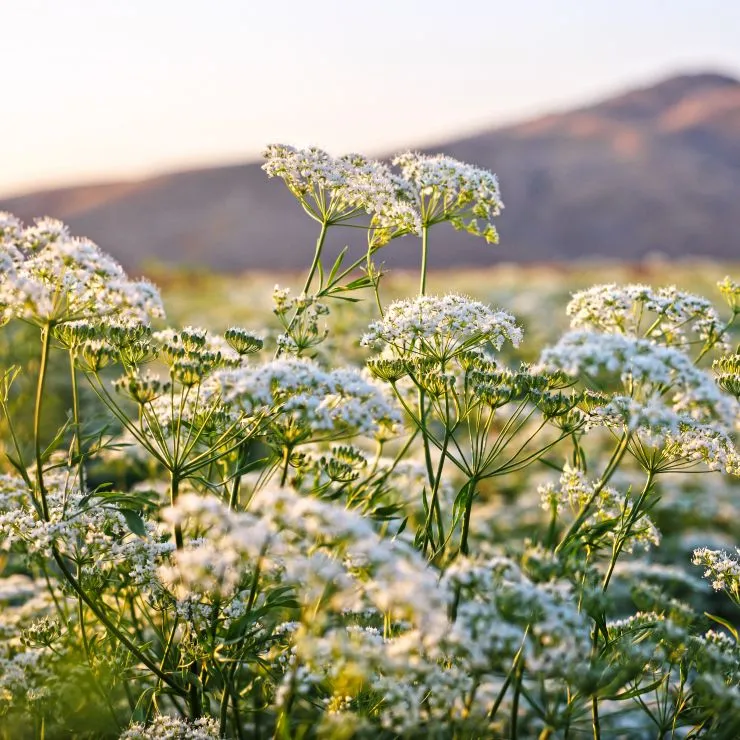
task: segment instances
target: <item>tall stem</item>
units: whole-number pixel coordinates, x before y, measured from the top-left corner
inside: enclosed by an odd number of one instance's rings
[[[172,471],[171,474],[171,479],[170,502],[172,506],[175,506],[179,495],[179,478],[176,472]],[[182,527],[179,521],[174,526],[174,533],[176,548],[178,550],[183,550],[183,538]]]
[[[52,555],[57,565],[67,581],[75,592],[102,623],[111,634],[129,650],[135,658],[141,662],[176,693],[182,695],[184,690],[170,676],[165,673],[134,644],[131,639],[108,618],[101,606],[90,598],[69,569],[55,545],[52,545]]]
[[[239,496],[241,481],[242,477],[240,471],[243,465],[246,460],[249,443],[245,442],[240,444],[237,451],[237,473],[234,478],[230,496],[229,507],[231,511],[236,511],[239,504]]]
[[[601,740],[601,733],[599,713],[598,706],[598,698],[595,694],[592,698],[592,720],[593,740]]]
[[[467,489],[465,508],[462,527],[460,545],[460,552],[466,557],[469,553],[469,548],[468,541],[473,503],[477,481],[475,477],[470,479],[466,485]]]
[[[321,230],[316,242],[314,257],[302,290],[302,295],[307,295],[316,272],[319,267],[320,263],[321,254],[329,225],[326,221],[322,221]],[[291,332],[303,309],[297,307],[294,312],[290,321],[285,328],[285,335],[291,337]],[[275,354],[276,358],[283,354],[279,344]]]
[[[328,223],[322,220],[321,230],[317,239],[314,257],[305,283],[302,292],[304,294],[308,294],[309,289],[314,277],[320,262],[320,258],[328,228]]]
[[[578,516],[571,525],[565,535],[555,549],[555,554],[559,553],[565,544],[575,535],[587,518],[590,513],[591,507],[618,467],[628,448],[630,440],[630,434],[625,432],[610,459],[605,470],[604,474]]]
[[[49,521],[50,516],[43,476],[43,468],[41,434],[41,421],[42,405],[46,378],[51,337],[51,326],[47,323],[41,330],[42,347],[35,402],[34,421],[34,435],[36,470],[36,478],[42,514],[45,521]]]
[[[428,235],[429,225],[422,225],[422,256],[420,280],[420,284],[419,295],[425,295],[426,289],[427,266],[428,252]]]
[[[73,407],[74,437],[74,451],[78,461],[79,487],[83,490],[85,489],[84,470],[84,466],[82,454],[81,433],[78,386],[76,374],[75,359],[74,353],[70,351],[69,355],[70,361],[70,372],[72,396]]]
[[[289,469],[291,450],[287,445],[283,449],[282,465],[283,469],[281,477],[280,487],[284,488],[287,482]]]
[[[640,515],[643,503],[651,491],[655,475],[652,469],[648,471],[647,478],[642,491],[629,516],[624,533],[615,544],[613,550],[608,569],[603,582],[602,589],[603,593],[607,590],[618,559],[630,534],[633,525],[637,520]]]
[[[196,660],[189,666],[189,672],[192,677],[189,683],[188,695],[187,700],[189,707],[192,721],[202,716],[202,705],[200,697],[198,674],[198,661]],[[171,488],[170,493],[171,505],[175,506],[178,498],[180,478],[177,472],[171,470]],[[182,526],[179,521],[174,526],[174,533],[176,548],[179,552],[183,549],[184,545]]]

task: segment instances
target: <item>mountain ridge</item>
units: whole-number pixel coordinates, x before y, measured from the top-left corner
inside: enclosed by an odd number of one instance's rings
[[[491,247],[448,228],[432,235],[431,267],[474,266],[503,261],[567,261],[591,256],[635,261],[658,251],[673,259],[687,255],[740,260],[740,210],[736,206],[740,189],[740,80],[725,74],[708,72],[675,76],[583,106],[447,140],[421,151],[439,151],[498,173],[506,207],[498,222],[502,245]],[[129,267],[138,267],[151,258],[166,263],[199,264],[219,270],[300,268],[310,261],[314,227],[280,182],[266,178],[257,161],[160,174],[143,180],[66,187],[0,199],[0,210],[8,210],[26,220],[39,215],[52,215],[68,222],[74,233],[88,235]],[[380,254],[393,266],[413,266],[419,259],[412,238],[404,238]],[[335,229],[328,250],[336,251],[355,233]]]

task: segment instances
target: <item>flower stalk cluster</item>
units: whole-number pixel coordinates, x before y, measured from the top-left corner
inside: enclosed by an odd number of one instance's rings
[[[740,563],[723,542],[736,537],[737,497],[728,476],[740,474],[738,356],[732,350],[740,291],[729,277],[719,285],[730,315],[703,298],[669,287],[600,285],[572,296],[571,329],[530,363],[522,325],[512,313],[460,294],[426,294],[430,231],[444,222],[494,243],[501,202],[496,176],[443,156],[403,154],[388,165],[357,155],[337,156],[279,145],[267,149],[266,173],[282,180],[320,230],[301,292],[275,287],[273,329],[166,327],[160,294],[149,282],[132,279],[98,247],[48,218],[28,227],[0,213],[0,315],[9,332],[21,321],[39,333],[34,363],[1,369],[0,399],[7,460],[0,481],[0,737],[277,738],[659,737],[732,738],[740,736],[740,654],[736,613],[705,601],[712,590],[675,559],[705,528],[706,546],[694,549],[693,562],[734,607],[740,605]],[[374,255],[405,234],[423,243],[419,294],[383,305]],[[379,312],[361,308],[367,332],[349,350],[327,341],[344,312],[371,289]],[[367,230],[367,252],[353,263],[344,250],[329,267],[324,252],[328,230],[340,226]],[[50,389],[66,382],[71,409],[57,429],[51,422]],[[32,377],[34,393],[22,395],[17,384]]]

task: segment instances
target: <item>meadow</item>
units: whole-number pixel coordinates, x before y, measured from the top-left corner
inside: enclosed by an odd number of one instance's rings
[[[737,738],[740,734],[740,485],[736,436],[740,419],[740,286],[737,266],[698,262],[519,267],[428,273],[427,258],[453,226],[481,239],[481,249],[498,249],[494,223],[503,204],[494,175],[447,158],[405,154],[393,165],[276,145],[266,151],[266,175],[282,179],[306,214],[307,272],[291,275],[220,275],[158,268],[145,281],[131,277],[100,248],[47,218],[26,226],[0,213],[0,442],[0,738],[538,738]],[[327,229],[345,227],[368,247],[362,259],[327,261],[322,249]],[[419,271],[383,273],[383,255],[406,233],[419,235]]]

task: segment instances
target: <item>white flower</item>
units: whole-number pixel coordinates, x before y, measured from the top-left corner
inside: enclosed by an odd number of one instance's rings
[[[391,353],[402,357],[429,356],[444,362],[467,350],[491,347],[499,351],[507,339],[516,347],[522,339],[522,331],[509,313],[495,310],[479,302],[458,294],[449,294],[444,296],[420,296],[414,299],[397,301],[388,306],[382,319],[371,324],[360,342],[365,346],[387,345]]]
[[[604,334],[595,332],[573,331],[564,335],[555,346],[545,349],[539,361],[545,370],[561,370],[573,376],[599,380],[617,379],[625,390],[612,410],[624,412],[628,405],[634,405],[629,414],[631,420],[636,412],[641,416],[637,422],[625,420],[634,427],[645,423],[652,417],[659,417],[661,426],[665,426],[671,413],[675,415],[673,426],[677,427],[681,418],[689,418],[702,423],[714,423],[720,431],[731,432],[740,418],[740,403],[722,393],[710,375],[696,367],[686,355],[676,349],[658,345],[649,340],[616,334]]]
[[[206,717],[191,721],[179,718],[162,715],[156,715],[148,725],[136,723],[122,733],[119,740],[216,740],[220,737],[218,723],[214,718]]]
[[[34,226],[21,230],[17,221],[4,213],[0,219],[0,262],[5,278],[0,283],[0,303],[8,314],[41,324],[86,320],[101,322],[113,320],[147,324],[151,318],[164,317],[162,301],[155,287],[147,281],[130,279],[119,264],[89,240],[70,237],[67,229],[61,222],[50,219],[39,219]]]
[[[265,364],[220,371],[214,374],[210,386],[224,401],[252,414],[260,410],[275,416],[275,423],[295,429],[299,441],[305,441],[312,436],[324,439],[336,438],[357,434],[374,435],[401,422],[400,413],[379,384],[352,368],[341,368],[330,371],[323,370],[313,361],[295,358],[281,358]]]
[[[567,308],[572,328],[635,336],[645,336],[659,344],[670,346],[688,347],[692,340],[688,332],[694,333],[701,341],[712,340],[721,331],[722,323],[715,309],[708,300],[679,290],[674,286],[655,289],[647,285],[633,284],[621,286],[615,284],[595,285],[587,290],[575,293]]]
[[[265,152],[266,162],[262,167],[269,176],[282,178],[289,189],[313,218],[324,223],[347,223],[364,214],[369,214],[372,228],[388,232],[384,242],[392,235],[420,231],[419,216],[412,205],[407,185],[391,172],[386,165],[357,154],[350,154],[336,158],[318,148],[298,149],[285,145],[270,145]]]
[[[583,471],[566,464],[557,486],[549,483],[539,487],[543,508],[547,510],[554,508],[558,511],[568,508],[574,515],[579,515],[596,491],[598,483],[588,480]],[[605,535],[610,542],[626,533],[620,530],[619,522],[630,517],[634,509],[635,502],[609,486],[602,486],[591,504],[591,511],[586,520],[586,526],[597,527],[604,522],[614,522],[615,526],[607,530]],[[627,552],[631,552],[635,546],[645,549],[660,543],[660,534],[648,515],[641,515],[633,524],[623,549]]]
[[[494,174],[443,155],[430,156],[412,152],[408,152],[396,157],[392,163],[400,167],[404,180],[409,183],[414,193],[423,224],[428,225],[449,220],[455,227],[483,237],[491,243],[497,243],[498,237],[492,219],[499,215],[503,205],[500,196],[498,181]]]
[[[42,519],[32,503],[34,494],[19,475],[9,474],[0,476],[0,551],[7,550],[17,542],[31,556],[48,558],[52,544],[63,554],[79,563],[83,574],[97,576],[117,572],[138,586],[147,588],[151,585],[159,558],[171,549],[171,545],[158,536],[153,522],[144,524],[144,537],[133,535],[123,514],[103,498],[81,490],[77,485],[73,471],[64,467],[44,473],[44,479],[49,512],[49,522]]]
[[[705,547],[694,550],[692,561],[693,565],[700,565],[705,567],[704,577],[710,579],[713,587],[716,591],[725,590],[738,597],[740,586],[740,564],[738,557],[721,550],[714,550]]]

